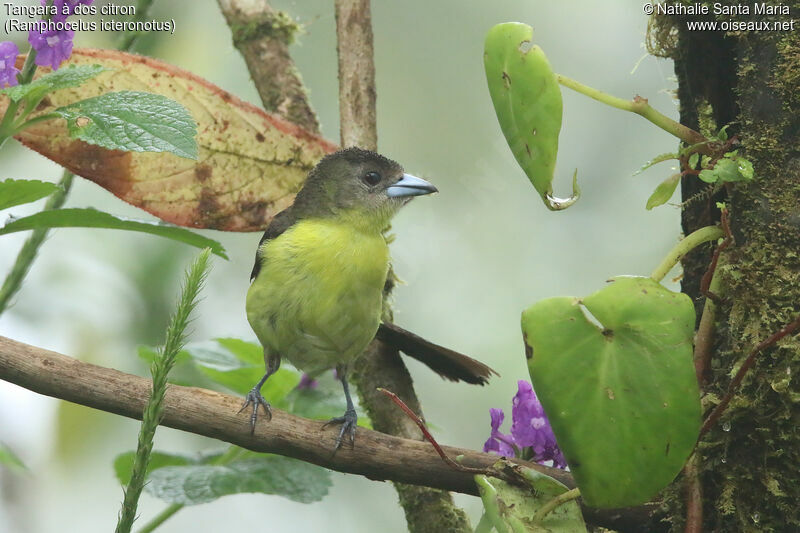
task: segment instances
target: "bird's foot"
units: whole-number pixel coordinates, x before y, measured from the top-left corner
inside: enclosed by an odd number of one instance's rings
[[[341,424],[341,428],[336,440],[334,449],[334,453],[340,448],[345,434],[349,437],[351,447],[354,447],[354,441],[357,424],[357,415],[355,409],[347,409],[342,417],[336,417],[331,419],[323,425],[323,428],[333,424]]]
[[[248,406],[252,405],[252,411],[250,419],[251,431],[252,435],[254,432],[258,414],[258,407],[261,406],[267,416],[267,420],[271,420],[272,414],[270,405],[264,398],[258,388],[254,388],[249,391],[241,408],[238,412],[239,413],[245,410]]]

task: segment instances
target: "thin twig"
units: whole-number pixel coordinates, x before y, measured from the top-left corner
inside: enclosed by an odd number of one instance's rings
[[[473,468],[467,467],[456,462],[447,455],[429,431],[424,421],[417,415],[394,393],[384,388],[378,388],[378,391],[386,395],[397,405],[412,419],[422,432],[425,438],[429,441],[443,461],[451,467],[462,472],[489,475],[493,473],[489,469],[481,468]]]
[[[730,227],[729,222],[728,212],[727,208],[723,208],[721,212],[721,227],[724,235],[724,239],[717,247],[714,252],[709,266],[701,279],[700,292],[715,303],[720,304],[720,298],[709,289],[716,270],[718,261],[721,253],[733,243],[733,238]]]

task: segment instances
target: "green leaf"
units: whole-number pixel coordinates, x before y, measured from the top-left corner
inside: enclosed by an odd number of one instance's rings
[[[573,176],[573,196],[567,199],[556,199],[552,197],[553,191],[552,185],[557,156],[559,136],[562,123],[562,98],[559,84],[542,49],[533,44],[533,30],[531,26],[520,23],[503,23],[490,28],[485,41],[484,64],[488,87],[497,117],[503,133],[515,158],[549,209],[553,210],[564,209],[576,201],[579,195],[575,176]]]
[[[204,457],[173,454],[155,451],[150,454],[150,458],[146,470],[147,474],[157,469],[169,466],[182,466],[200,464],[208,462],[219,456],[220,454],[209,455]],[[130,481],[132,471],[136,453],[132,450],[118,455],[114,460],[113,465],[116,476],[122,485],[127,485]]]
[[[754,175],[754,169],[751,161],[743,157],[739,156],[732,156],[731,159],[737,166],[737,171],[739,179],[734,181],[749,181],[753,179]],[[736,155],[736,152],[732,153]]]
[[[678,153],[663,153],[650,160],[646,162],[643,166],[633,173],[634,176],[639,174],[658,163],[674,159],[678,159],[679,155]]]
[[[0,94],[6,94],[12,101],[16,102],[24,98],[33,101],[39,100],[47,94],[56,90],[80,86],[86,81],[95,77],[101,73],[110,70],[99,65],[71,65],[50,73],[46,74],[27,84],[10,87],[0,90]]]
[[[247,452],[243,457],[224,465],[207,465],[169,466],[152,471],[145,489],[150,494],[171,503],[189,505],[205,503],[226,495],[242,493],[261,493],[279,495],[300,503],[309,503],[321,500],[326,495],[331,484],[330,472],[318,466],[285,457]]]
[[[556,507],[540,521],[533,520],[538,510],[552,499],[568,491],[567,487],[558,481],[542,473],[523,467],[518,467],[514,470],[523,475],[528,486],[510,484],[500,479],[481,475],[474,476],[487,514],[498,531],[516,532],[520,531],[542,533],[550,532],[569,533],[586,533],[586,528],[577,499],[568,501]]]
[[[735,151],[725,154],[725,157],[717,161],[713,168],[701,171],[699,175],[700,179],[708,183],[727,182],[740,182],[752,180],[754,175],[753,164],[747,159],[740,156]]]
[[[688,163],[689,167],[694,168],[695,168],[700,158],[700,154],[698,153],[693,153],[689,158]]]
[[[53,183],[36,180],[20,180],[8,179],[0,182],[0,210],[19,205],[35,201],[45,197],[60,189],[59,186]]]
[[[671,198],[680,182],[681,175],[679,173],[672,175],[661,183],[660,183],[652,194],[647,200],[646,209],[650,210],[665,203]]]
[[[245,395],[261,378],[265,371],[262,346],[237,339],[218,339],[213,341],[200,342],[187,345],[185,350],[200,371],[213,381],[238,394]],[[279,408],[286,408],[285,396],[299,383],[301,377],[299,372],[285,365],[269,378],[262,388],[262,393],[266,399]]]
[[[196,124],[188,110],[177,102],[161,95],[145,92],[123,91],[104,94],[55,109],[53,112],[66,119],[70,136],[109,149],[140,152],[169,152],[188,159],[197,159]]]
[[[0,441],[0,465],[8,466],[12,470],[21,472],[23,471],[27,471],[27,468],[19,457],[4,443]]]
[[[40,228],[61,228],[72,227],[118,229],[142,232],[164,237],[200,248],[210,248],[215,255],[228,259],[223,246],[218,242],[187,230],[179,227],[159,222],[140,221],[116,216],[90,208],[70,208],[45,211],[14,220],[0,229],[0,235]]]
[[[671,292],[650,278],[617,277],[610,285],[583,299],[564,297],[546,299],[531,306],[522,314],[522,328],[529,354],[528,365],[533,384],[552,425],[556,438],[587,504],[596,507],[625,507],[646,502],[675,478],[694,447],[700,426],[699,392],[692,359],[695,312],[690,298],[684,294]]]
[[[703,169],[698,175],[699,179],[707,183],[715,183],[719,180],[713,169]]]

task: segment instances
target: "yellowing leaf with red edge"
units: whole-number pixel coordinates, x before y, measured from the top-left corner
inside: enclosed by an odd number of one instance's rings
[[[110,150],[69,138],[65,120],[59,119],[44,121],[24,130],[16,137],[20,142],[77,174],[98,184],[127,202],[143,209],[166,221],[184,226],[232,231],[253,231],[265,228],[273,216],[290,205],[309,171],[321,157],[337,149],[336,145],[295,125],[245,102],[191,73],[152,58],[112,50],[76,49],[62,68],[72,65],[98,64],[110,69],[76,88],[58,90],[45,97],[33,116],[47,113],[58,107],[110,92],[129,90],[156,93],[178,101],[189,110],[198,125],[197,141],[199,153],[197,162],[167,153],[145,153]],[[9,99],[0,95],[0,115],[8,105]],[[50,69],[40,68],[37,73],[47,73]]]

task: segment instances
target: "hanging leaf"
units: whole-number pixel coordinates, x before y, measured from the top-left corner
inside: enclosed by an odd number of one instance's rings
[[[533,43],[533,28],[523,23],[505,23],[494,26],[487,34],[485,42],[484,63],[488,86],[498,120],[511,151],[548,208],[552,210],[563,209],[570,206],[578,199],[579,193],[575,174],[573,178],[573,196],[566,199],[554,198],[552,185],[558,149],[558,141],[562,120],[562,99],[559,84],[542,49]]]
[[[699,432],[701,411],[692,353],[695,316],[693,303],[687,295],[670,291],[649,278],[619,277],[603,289],[583,299],[564,297],[546,299],[531,306],[522,314],[522,327],[528,352],[528,365],[533,384],[585,502],[593,507],[624,507],[647,502],[676,477],[694,447]]]
[[[650,210],[658,206],[665,204],[671,198],[680,182],[681,174],[677,173],[672,175],[658,185],[653,193],[648,199],[646,205],[646,209]]]
[[[138,91],[158,94],[178,102],[188,109],[197,125],[198,160],[193,161],[170,154],[127,152],[108,149],[69,137],[66,123],[59,119],[40,122],[18,134],[18,140],[77,174],[93,181],[129,203],[177,225],[235,231],[254,231],[265,228],[274,215],[290,205],[309,171],[323,155],[336,150],[335,145],[299,127],[243,101],[191,73],[154,59],[112,50],[76,49],[62,69],[69,65],[99,65],[109,70],[75,88],[62,89],[48,94],[32,117],[87,99],[119,91]],[[4,111],[10,100],[0,95],[0,113]],[[49,69],[41,68],[36,71],[44,73]]]

